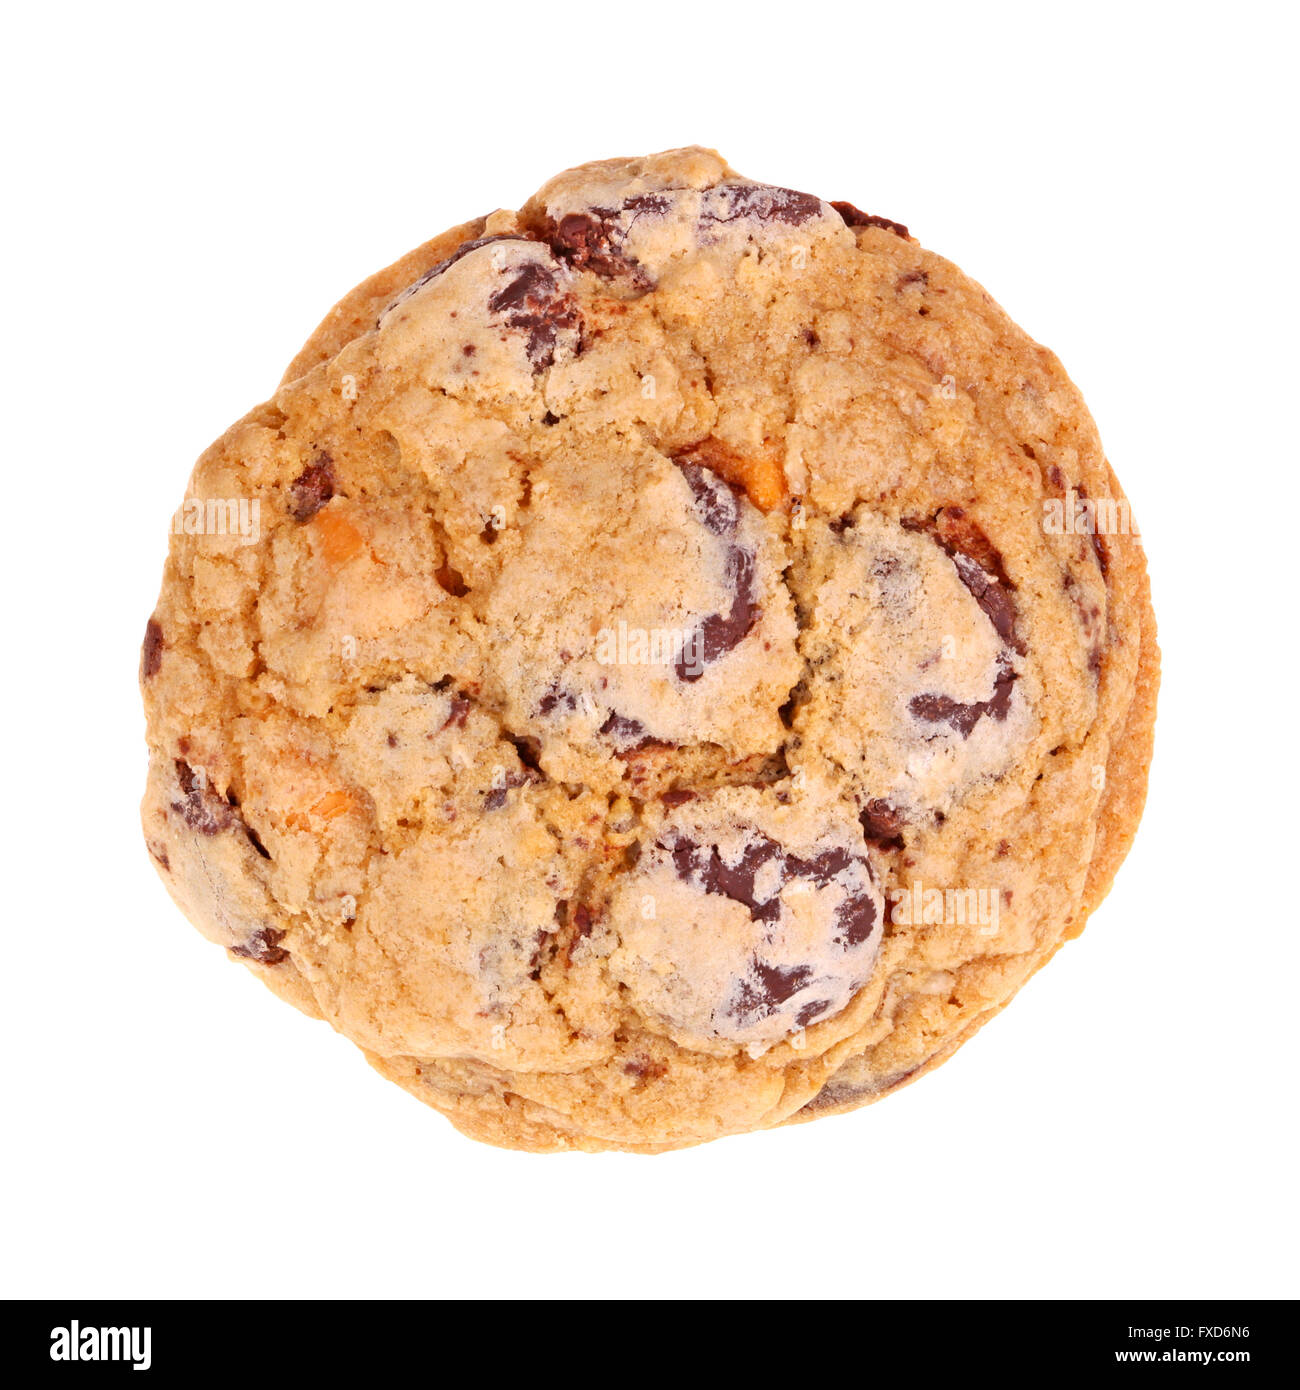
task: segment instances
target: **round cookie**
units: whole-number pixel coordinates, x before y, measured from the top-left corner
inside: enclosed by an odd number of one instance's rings
[[[142,818],[157,870],[187,916],[278,993],[356,1041],[375,1066],[479,1140],[526,1149],[662,1150],[852,1108],[880,1097],[948,1056],[1082,925],[1106,892],[1137,828],[1151,746],[1159,662],[1141,544],[1082,400],[1053,356],[1017,330],[985,292],[886,218],[739,177],[713,151],[689,149],[568,170],[523,205],[455,227],[358,287],[326,317],[270,399],[230,429],[195,465],[141,658],[151,760]]]

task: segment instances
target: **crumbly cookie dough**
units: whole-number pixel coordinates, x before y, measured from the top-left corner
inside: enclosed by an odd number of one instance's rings
[[[859,1107],[948,1057],[1082,926],[1108,889],[1141,816],[1159,664],[1142,547],[1084,404],[1053,355],[1024,336],[983,290],[889,219],[740,177],[714,152],[694,148],[568,170],[522,206],[454,227],[351,292],[308,340],[277,390],[200,457],[178,517],[141,660],[150,760],[142,821],[157,872],[190,920],[279,994],[358,1043],[375,1067],[480,1140],[523,1149],[659,1151]]]

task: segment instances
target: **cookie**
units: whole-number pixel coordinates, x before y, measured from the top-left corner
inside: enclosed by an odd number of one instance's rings
[[[201,456],[174,522],[161,596],[146,629],[141,665],[150,758],[142,820],[157,872],[191,922],[276,992],[353,1040],[377,1068],[477,1139],[521,1149],[660,1151],[854,1108],[887,1094],[953,1053],[1083,924],[1108,890],[1140,818],[1152,740],[1158,659],[1142,546],[1084,403],[1054,357],[1025,336],[981,289],[888,218],[738,176],[711,150],[688,149],[571,169],[523,204],[455,227],[353,290],[315,331],[276,391]]]

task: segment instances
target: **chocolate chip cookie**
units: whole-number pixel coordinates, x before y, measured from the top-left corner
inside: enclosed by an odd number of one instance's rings
[[[1152,740],[1158,659],[1142,546],[1084,403],[1054,357],[1019,330],[982,289],[886,217],[736,175],[716,153],[695,148],[571,169],[523,204],[453,228],[356,288],[322,322],[274,392],[201,456],[174,521],[163,586],[141,653],[150,763],[142,820],[160,877],[192,923],[285,998],[353,1039],[377,1068],[479,1140],[526,1149],[663,1150],[845,1110],[879,1098],[950,1055],[1074,934],[1107,892],[1140,818]]]

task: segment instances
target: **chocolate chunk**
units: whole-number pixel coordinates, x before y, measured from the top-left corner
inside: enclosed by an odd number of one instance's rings
[[[917,1075],[923,1069],[921,1064],[889,1075],[876,1082],[862,1085],[852,1085],[832,1078],[820,1092],[804,1105],[799,1113],[815,1114],[833,1107],[870,1096],[882,1095],[887,1091],[904,1083]]]
[[[588,906],[584,904],[579,904],[574,908],[572,920],[574,925],[576,938],[580,939],[589,935],[599,914],[595,912]]]
[[[869,801],[859,817],[865,839],[883,849],[896,850],[905,846],[901,835],[904,819],[900,810],[886,800],[874,799]]]
[[[573,952],[583,939],[590,935],[600,915],[599,910],[581,902],[570,906],[569,901],[561,899],[556,905],[555,920],[557,930],[552,934],[556,944],[556,955],[562,966],[567,969],[571,966]]]
[[[732,593],[732,601],[727,614],[714,613],[706,617],[685,643],[674,665],[678,679],[688,684],[700,679],[705,666],[735,648],[752,629],[761,614],[756,598],[755,560],[752,552],[733,544],[728,549],[725,562],[726,578]],[[730,487],[707,468],[678,459],[677,464],[691,490],[700,522],[712,534],[724,538],[734,535],[739,523],[739,504]]]
[[[690,489],[701,524],[713,534],[722,537],[733,535],[739,522],[738,502],[732,490],[716,473],[700,464],[687,461],[682,456],[674,460]]]
[[[257,930],[242,944],[230,948],[233,954],[267,965],[277,965],[289,959],[290,953],[279,945],[285,934],[282,930],[269,927],[264,927]]]
[[[705,892],[722,895],[747,907],[751,920],[770,923],[779,920],[781,909],[780,891],[793,878],[809,879],[815,887],[824,887],[855,864],[862,864],[870,880],[871,870],[866,860],[841,847],[832,847],[809,860],[785,851],[779,843],[765,836],[757,835],[734,865],[724,861],[716,846],[705,846],[673,833],[668,846],[678,877],[687,882],[698,882]],[[869,938],[876,919],[876,905],[870,895],[847,895],[837,912],[837,924],[841,931],[835,942],[843,947],[862,944]],[[760,873],[775,861],[779,861],[777,873],[765,875],[772,895],[759,899],[756,886]]]
[[[792,855],[787,855],[786,864],[789,872],[794,876],[810,878],[816,886],[825,886],[854,862],[854,857],[845,847],[833,847],[808,860]]]
[[[428,271],[415,282],[411,288],[417,288],[440,275],[464,257],[486,245],[506,241],[515,241],[528,242],[534,239],[525,234],[517,233],[498,233],[477,238],[461,244],[453,253]]]
[[[662,193],[647,193],[632,196],[624,200],[623,207],[625,211],[638,215],[643,213],[656,214],[663,214],[670,210],[673,202],[671,197]]]
[[[141,653],[140,674],[142,680],[150,680],[160,668],[164,643],[162,627],[152,616],[147,622]]]
[[[762,222],[800,225],[821,215],[824,207],[822,201],[813,195],[786,188],[761,184],[728,183],[719,185],[707,193],[700,219],[702,226],[711,223],[727,223],[740,219],[752,219]]]
[[[1001,639],[1022,655],[1026,649],[1016,633],[1016,607],[1008,591],[968,556],[957,554],[952,557],[960,579],[992,624]]]
[[[837,910],[836,921],[840,934],[836,942],[847,947],[860,945],[868,941],[875,928],[877,919],[877,905],[871,897],[863,895],[846,898]]]
[[[621,715],[612,711],[600,728],[599,732],[625,748],[629,745],[642,746],[648,742],[646,727],[639,720]]]
[[[211,836],[228,829],[239,820],[237,811],[209,785],[204,777],[198,774],[184,760],[176,759],[175,764],[176,777],[185,799],[169,803],[171,811],[179,815],[188,827],[201,834]]]
[[[537,706],[537,713],[542,716],[549,715],[558,709],[568,712],[572,712],[578,707],[578,696],[571,691],[561,689],[557,686],[552,686],[540,699]]]
[[[884,217],[865,213],[848,201],[832,201],[831,206],[840,214],[846,225],[853,227],[870,226],[888,230],[905,239],[909,238],[909,232],[905,225]]]
[[[940,694],[923,694],[913,697],[909,703],[909,711],[918,719],[928,723],[947,723],[964,738],[968,737],[980,718],[988,716],[999,722],[1004,721],[1007,716],[1016,675],[1005,655],[999,657],[993,695],[986,702],[962,703]]]
[[[240,812],[238,799],[231,790],[224,799],[206,782],[203,775],[194,771],[185,761],[178,759],[175,763],[177,779],[186,796],[184,800],[170,803],[170,809],[181,817],[190,828],[204,835],[213,835],[235,827],[242,828],[252,848],[262,857],[269,860],[271,856],[255,830],[247,825]]]
[[[559,333],[565,330],[581,330],[582,320],[572,296],[562,292],[552,271],[540,263],[530,262],[516,269],[510,282],[490,297],[488,303],[489,310],[502,315],[510,327],[527,334],[526,353],[535,370],[544,370],[552,365]]]
[[[800,1114],[814,1115],[838,1105],[873,1093],[871,1087],[852,1088],[844,1086],[837,1087],[828,1084],[801,1108]]]
[[[543,780],[531,769],[527,768],[506,773],[502,785],[491,788],[485,795],[484,808],[487,812],[499,809],[506,804],[508,791]]]
[[[942,507],[930,519],[903,518],[901,523],[906,530],[928,534],[952,559],[959,577],[1004,642],[1020,655],[1025,654],[1026,648],[1016,632],[1017,611],[1011,595],[1016,589],[1006,572],[1002,555],[992,544],[984,532],[960,506]]]
[[[451,727],[464,728],[468,714],[471,708],[471,700],[461,695],[456,695],[451,698],[448,715],[441,727],[440,731]]]
[[[748,908],[751,920],[772,927],[782,916],[781,890],[793,879],[802,879],[821,889],[860,865],[869,885],[874,882],[869,860],[845,847],[835,846],[807,858],[790,852],[766,835],[754,835],[735,864],[724,861],[716,845],[702,845],[672,830],[658,847],[669,851],[677,877],[706,893],[722,895]],[[817,979],[813,963],[777,964],[765,958],[761,944],[752,954],[723,1012],[744,1027],[774,1012]],[[878,906],[871,891],[856,891],[846,884],[843,899],[836,909],[832,943],[844,953],[867,944],[878,927]],[[803,1027],[833,1006],[829,999],[801,1006],[794,1025]]]
[[[488,307],[493,312],[506,312],[529,308],[543,301],[555,292],[555,279],[551,271],[544,266],[531,261],[519,268],[512,281],[489,298]]]
[[[653,277],[623,248],[631,229],[639,217],[661,215],[672,207],[672,199],[665,194],[647,193],[626,198],[620,207],[593,207],[585,211],[566,214],[558,222],[549,224],[546,238],[557,255],[578,270],[587,271],[607,279],[620,281],[635,294],[644,294],[654,287]]]
[[[904,529],[927,534],[951,557],[958,576],[1007,647],[998,660],[993,694],[987,702],[963,703],[941,694],[920,694],[908,703],[913,716],[926,723],[947,723],[965,739],[981,717],[988,716],[1001,723],[1007,716],[1016,675],[1007,650],[1023,655],[1027,650],[1016,629],[1017,612],[1012,594],[1016,588],[1006,573],[1002,555],[978,526],[959,505],[940,508],[929,520],[903,518]]]
[[[296,522],[306,522],[335,496],[336,482],[331,454],[321,450],[311,463],[307,465],[290,486],[288,504],[289,513]]]
[[[822,1000],[804,1005],[796,1015],[795,1024],[797,1028],[804,1028],[819,1018],[832,1007],[834,1001]]]
[[[545,266],[533,261],[517,267],[510,283],[489,298],[489,309],[504,316],[509,326],[528,334],[526,351],[535,370],[542,370],[551,365],[559,331],[581,329],[581,318],[573,298],[561,291],[553,273]],[[462,244],[453,254],[426,272],[403,291],[386,309],[387,313],[465,256],[494,242],[513,241],[533,245],[538,239],[525,234],[503,233],[479,238]]]
[[[698,798],[698,793],[688,789],[670,789],[660,795],[660,800],[664,806],[671,808],[690,802]]]
[[[860,945],[868,941],[875,924],[877,912],[875,901],[868,895],[848,896],[837,910],[837,925],[840,933],[835,942],[844,947]],[[834,847],[809,860],[787,854],[784,867],[790,876],[810,879],[818,887],[826,886],[835,878],[860,860],[843,847]]]
[[[766,964],[756,959],[751,966],[752,978],[743,979],[735,995],[727,1006],[726,1013],[743,1025],[766,1017],[813,981],[815,974],[812,966],[779,967]]]
[[[676,662],[676,674],[683,683],[692,683],[702,677],[704,667],[735,648],[750,632],[762,612],[755,600],[755,564],[752,552],[733,546],[727,557],[726,574],[733,593],[732,604],[727,614],[712,614],[706,617],[683,648]]]
[[[444,591],[453,597],[465,597],[470,591],[469,587],[465,581],[463,575],[451,564],[449,559],[444,559],[443,563],[434,573],[435,580]]]
[[[761,836],[748,846],[737,865],[729,865],[723,860],[716,846],[703,846],[683,837],[674,838],[670,850],[677,876],[685,881],[699,880],[705,892],[723,895],[747,907],[752,920],[771,922],[780,918],[781,904],[778,895],[761,901],[756,896],[756,880],[760,870],[774,859],[782,856],[782,849],[777,842]],[[784,875],[775,880],[778,889],[784,881]]]
[[[1109,555],[1105,540],[1093,524],[1089,531],[1089,536],[1098,567],[1103,578],[1108,577],[1109,567]],[[1088,495],[1082,484],[1077,484],[1074,490],[1079,499],[1087,500]]]
[[[526,736],[508,735],[509,741],[515,749],[520,761],[537,776],[533,780],[542,781],[546,779],[542,769],[540,760],[541,744],[537,739]]]
[[[503,241],[520,241],[528,242],[534,239],[521,234],[503,233],[478,238],[463,243],[449,256],[425,272],[402,291],[387,307],[383,313],[388,313],[400,303],[414,294],[425,285],[442,274],[453,265],[465,256],[491,243]]]
[[[616,224],[617,213],[611,209],[593,209],[592,213],[573,213],[565,215],[554,227],[548,239],[554,251],[578,270],[584,270],[608,279],[623,279],[629,281],[632,288],[645,292],[654,286],[652,280],[633,258],[624,255],[620,249],[626,234]]]

